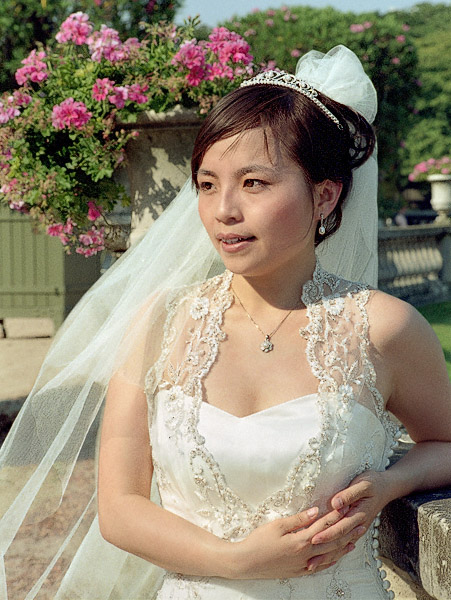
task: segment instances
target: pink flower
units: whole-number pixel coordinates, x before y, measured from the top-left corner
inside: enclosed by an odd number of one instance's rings
[[[448,168],[442,168],[441,171],[442,174],[448,174],[450,173],[450,169]]]
[[[101,30],[93,33],[88,37],[87,41],[91,55],[91,59],[96,62],[100,62],[102,57],[111,62],[116,62],[128,58],[131,44],[126,45],[121,42],[117,31],[102,24],[101,26]]]
[[[271,60],[267,62],[268,63],[262,62],[260,64],[261,70],[264,72],[273,70],[276,68],[277,62],[273,60]]]
[[[13,96],[15,103],[19,106],[25,106],[31,103],[32,99],[30,95],[25,93],[20,90],[17,90],[13,92]]]
[[[420,79],[416,79],[415,82],[418,87],[422,87],[422,85],[423,85],[421,80]]]
[[[300,56],[301,53],[299,49],[293,49],[290,54],[291,54],[291,56],[296,58]]]
[[[400,62],[401,62],[399,57],[395,57],[391,59],[391,61],[392,63],[398,65],[396,64],[400,64]]]
[[[250,29],[246,31],[245,31],[243,35],[246,37],[253,36],[257,35],[256,34],[256,30],[254,29]]]
[[[369,21],[365,21],[363,24],[363,27],[366,29],[368,29],[372,27],[373,23]]]
[[[80,234],[78,237],[79,243],[82,245],[76,249],[76,253],[83,255],[87,257],[94,255],[105,248],[104,232],[104,228],[96,229],[94,225],[90,230],[85,233]]]
[[[41,60],[46,57],[46,53],[43,51],[37,53],[37,50],[32,50],[29,56],[21,61],[25,66],[18,69],[15,74],[16,81],[20,85],[24,85],[29,80],[36,83],[39,83],[47,78],[48,76],[46,63]]]
[[[59,104],[54,106],[52,112],[52,124],[54,128],[59,129],[69,128],[73,127],[77,129],[82,129],[92,116],[92,113],[87,110],[87,108],[83,102],[77,102],[72,98],[70,97]]]
[[[289,21],[291,17],[291,14],[288,10],[284,16],[284,18],[283,16],[284,21],[288,22]]]
[[[188,74],[186,75],[186,79],[189,84],[193,86],[198,86],[204,78],[206,73],[203,67],[199,67],[195,66],[190,69],[190,70]]]
[[[60,43],[64,43],[72,40],[76,45],[81,45],[86,43],[89,36],[92,31],[92,26],[89,22],[89,16],[82,12],[77,12],[70,15],[62,24],[60,30],[56,35],[56,40]]]
[[[10,96],[8,99],[8,104],[10,105],[6,105],[0,101],[0,124],[4,124],[11,120],[20,114],[20,112],[17,107],[13,106],[12,102],[14,97]]]
[[[270,27],[272,27],[274,24],[274,20],[272,19],[266,19],[265,24]]]
[[[225,28],[214,28],[209,37],[209,41],[205,43],[205,47],[218,55],[219,61],[224,64],[230,61],[235,62],[241,62],[246,65],[250,64],[253,58],[250,53],[250,48],[247,42],[240,35]]]
[[[46,231],[49,236],[55,237],[59,237],[63,232],[64,225],[61,223],[56,223],[58,224],[53,224],[48,226]]]
[[[256,14],[260,12],[260,8],[256,7],[255,7],[250,11],[254,14]]]
[[[410,30],[410,26],[406,24],[403,24],[402,26],[402,30],[406,32]]]
[[[28,213],[29,211],[28,207],[26,205],[25,201],[21,200],[17,201],[15,201],[9,202],[9,208],[13,210],[15,210],[22,213]]]
[[[207,66],[207,71],[206,80],[213,80],[216,78],[227,78],[233,80],[234,76],[234,72],[230,66],[222,64],[217,62]]]
[[[272,9],[268,9],[266,13],[267,15],[271,17],[276,15],[276,11]]]
[[[349,30],[353,33],[359,33],[364,31],[365,29],[363,25],[361,24],[351,24]]]
[[[118,108],[120,109],[125,106],[125,102],[129,97],[129,91],[128,86],[118,86],[113,88],[114,94],[108,96],[108,100]]]
[[[174,56],[172,60],[172,64],[191,69],[195,67],[203,67],[205,63],[205,52],[202,47],[198,46],[195,39],[182,44],[178,51]]]
[[[106,99],[106,98],[110,92],[114,88],[115,82],[107,78],[101,78],[103,79],[98,78],[95,83],[92,90],[92,98],[98,101],[102,101]]]
[[[404,35],[398,35],[397,37],[396,35],[396,40],[400,43],[404,43],[406,38],[405,37]]]
[[[89,208],[88,213],[88,218],[90,221],[94,221],[99,218],[102,214],[100,209],[94,204],[95,203],[91,201],[87,203]]]
[[[10,193],[14,191],[18,183],[18,182],[17,178],[12,178],[8,183],[4,184],[0,187],[0,193],[6,194]]]
[[[63,227],[63,232],[67,234],[71,234],[73,233],[73,229],[76,225],[69,217]]]
[[[148,90],[148,84],[142,84],[136,83],[128,86],[128,98],[129,100],[138,104],[142,104],[146,103],[148,99],[144,92]]]

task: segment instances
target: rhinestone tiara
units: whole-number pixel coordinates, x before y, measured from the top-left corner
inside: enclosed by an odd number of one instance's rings
[[[317,98],[318,92],[306,82],[300,79],[295,76],[284,71],[278,71],[271,70],[260,73],[251,79],[242,82],[240,87],[244,87],[264,84],[285,87],[296,90],[309,98],[313,102],[314,102],[323,113],[336,124],[339,129],[343,129],[342,125],[336,116]]]

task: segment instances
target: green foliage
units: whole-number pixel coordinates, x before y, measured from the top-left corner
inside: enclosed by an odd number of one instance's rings
[[[143,30],[143,24],[157,23],[162,20],[172,21],[176,11],[182,4],[182,0],[63,0],[68,14],[78,11],[86,12],[96,27],[103,23],[119,31],[122,36],[137,37]]]
[[[433,328],[441,344],[447,365],[448,373],[451,378],[451,302],[444,302],[446,303],[428,305],[420,308],[419,310],[428,321]]]
[[[450,154],[451,106],[451,64],[449,58],[451,51],[450,25],[451,21],[451,6],[443,4],[434,5],[427,3],[422,3],[409,10],[395,13],[396,17],[410,26],[410,34],[417,48],[419,63],[419,94],[416,100],[410,103],[410,107],[414,113],[411,119],[411,126],[405,138],[405,150],[402,157],[401,172],[405,177],[411,172],[415,164],[430,158],[439,158]]]
[[[58,30],[61,22],[72,12],[81,11],[86,12],[97,28],[103,23],[118,30],[121,35],[132,37],[143,31],[141,23],[155,23],[161,20],[172,20],[177,9],[181,4],[181,0],[0,0],[0,46],[2,50],[0,61],[0,92],[15,87],[14,73],[21,62],[38,43],[46,44]]]

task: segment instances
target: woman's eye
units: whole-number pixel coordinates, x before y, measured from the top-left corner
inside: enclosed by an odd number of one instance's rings
[[[213,183],[208,181],[204,181],[199,183],[199,190],[205,192],[211,191],[213,188]]]
[[[250,188],[255,188],[264,187],[268,185],[265,181],[257,179],[246,179],[244,182],[243,187]]]

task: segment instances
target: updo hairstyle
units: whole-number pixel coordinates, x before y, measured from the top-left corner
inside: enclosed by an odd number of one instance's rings
[[[352,170],[363,164],[372,153],[375,145],[375,136],[371,125],[358,113],[318,92],[318,99],[341,121],[341,129],[307,97],[297,91],[283,87],[265,84],[238,88],[220,100],[204,121],[195,141],[191,164],[193,184],[198,188],[197,174],[206,153],[212,145],[219,141],[255,128],[268,128],[287,154],[302,170],[310,186],[329,180],[344,184],[335,209],[324,222],[326,233],[322,236],[316,231],[315,246],[334,233],[340,226],[342,215],[342,207],[352,184]]]

